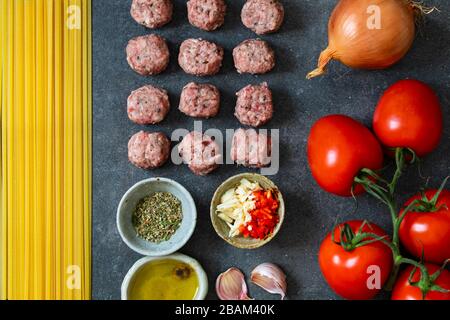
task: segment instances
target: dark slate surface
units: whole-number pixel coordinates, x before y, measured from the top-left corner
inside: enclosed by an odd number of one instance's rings
[[[305,146],[309,129],[315,120],[327,114],[340,113],[352,116],[369,125],[376,102],[383,90],[397,80],[409,77],[426,81],[436,89],[441,99],[446,116],[446,126],[443,142],[438,151],[427,158],[423,165],[423,173],[433,177],[429,183],[435,186],[450,172],[449,156],[450,117],[448,117],[450,93],[450,6],[447,0],[428,0],[427,4],[439,6],[442,12],[431,14],[423,25],[411,52],[396,67],[383,71],[353,71],[336,62],[331,64],[328,75],[311,81],[305,79],[306,73],[314,68],[320,51],[327,45],[327,19],[336,1],[324,0],[285,0],[286,21],[279,33],[263,37],[273,45],[279,62],[272,73],[261,76],[239,75],[233,69],[231,51],[240,41],[256,36],[241,24],[239,14],[244,0],[227,1],[229,7],[225,25],[219,31],[207,33],[188,25],[184,1],[176,0],[174,21],[156,32],[168,39],[172,58],[167,72],[155,77],[143,78],[129,69],[124,52],[127,41],[132,37],[150,32],[133,21],[129,14],[130,0],[94,0],[93,5],[94,117],[93,158],[93,298],[98,299],[119,299],[121,282],[127,271],[139,257],[121,241],[115,224],[116,208],[123,193],[136,182],[149,177],[159,176],[172,178],[185,185],[192,194],[198,207],[198,223],[194,235],[181,252],[197,258],[205,268],[210,280],[209,299],[216,299],[214,284],[217,275],[229,267],[237,266],[248,275],[257,264],[268,261],[278,262],[287,273],[289,299],[337,299],[336,295],[328,288],[321,275],[317,261],[319,243],[332,226],[336,219],[365,218],[390,230],[388,214],[376,201],[365,196],[361,197],[357,214],[352,214],[354,207],[352,200],[339,198],[321,191],[311,178],[307,165]],[[169,134],[176,128],[192,128],[193,120],[182,115],[177,109],[179,92],[185,83],[198,79],[183,73],[177,64],[177,46],[188,37],[200,37],[217,42],[225,48],[224,66],[220,74],[206,80],[219,86],[223,96],[221,113],[216,118],[203,122],[206,128],[236,128],[240,125],[233,115],[236,91],[249,83],[268,82],[273,90],[276,107],[275,117],[268,127],[281,129],[281,171],[273,179],[285,196],[287,208],[286,220],[281,232],[272,243],[255,251],[242,251],[229,246],[215,234],[209,219],[209,203],[215,189],[224,179],[247,170],[233,166],[223,166],[211,176],[195,177],[186,167],[169,164],[158,170],[146,172],[129,165],[127,158],[127,142],[130,136],[141,129],[161,130]],[[161,125],[145,128],[131,123],[126,116],[126,100],[130,91],[145,84],[152,84],[164,87],[169,91],[173,109]],[[401,181],[402,200],[425,183],[412,168]],[[250,284],[250,295],[259,299],[272,297]]]

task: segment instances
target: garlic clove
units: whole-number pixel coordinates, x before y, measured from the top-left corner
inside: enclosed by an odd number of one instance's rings
[[[251,281],[255,284],[259,286],[270,293],[277,294],[281,294],[281,300],[285,299],[287,287],[286,277],[284,273],[281,268],[274,264],[270,263],[263,263],[254,269],[251,274]]]
[[[216,292],[220,300],[253,300],[247,296],[248,290],[243,273],[238,269],[233,267],[218,276],[216,283]]]

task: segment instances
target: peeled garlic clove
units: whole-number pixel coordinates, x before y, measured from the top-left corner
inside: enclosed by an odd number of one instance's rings
[[[287,289],[286,277],[284,273],[277,265],[270,263],[263,263],[254,269],[251,274],[251,281],[255,284],[259,286],[264,289],[270,293],[276,294],[280,294],[282,300],[285,298]]]
[[[247,296],[248,291],[246,283],[244,277],[243,273],[238,269],[233,267],[229,269],[225,272],[219,275],[216,282],[216,292],[220,300],[252,300]]]

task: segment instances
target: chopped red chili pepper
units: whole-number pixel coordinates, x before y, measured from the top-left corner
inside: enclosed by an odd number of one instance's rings
[[[253,192],[255,204],[255,209],[250,212],[252,220],[245,225],[240,227],[241,234],[245,237],[251,237],[257,239],[264,239],[272,233],[279,221],[278,211],[279,203],[273,191],[269,190],[266,191],[261,190]]]

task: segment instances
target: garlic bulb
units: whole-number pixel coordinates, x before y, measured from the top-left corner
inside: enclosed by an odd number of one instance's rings
[[[229,269],[225,272],[219,275],[216,282],[216,292],[220,300],[252,300],[247,296],[248,291],[246,283],[244,277],[243,273],[238,269],[233,267]]]
[[[251,274],[251,281],[255,284],[259,286],[264,289],[270,293],[276,294],[280,294],[282,300],[285,298],[287,289],[286,277],[284,273],[277,265],[270,263],[263,263],[254,269]]]

